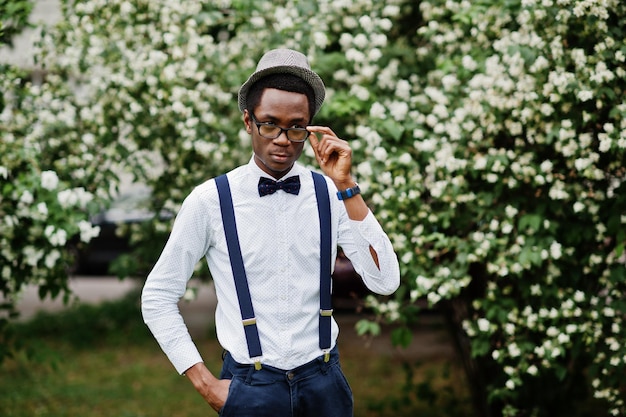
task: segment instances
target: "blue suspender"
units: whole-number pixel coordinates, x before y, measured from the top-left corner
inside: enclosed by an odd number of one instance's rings
[[[313,172],[313,177],[318,209],[320,225],[320,260],[320,306],[319,329],[319,346],[325,353],[325,360],[328,361],[329,357],[329,351],[331,344],[331,317],[333,312],[331,302],[331,238],[330,203],[326,181],[322,175]]]
[[[239,243],[230,188],[226,175],[224,174],[215,179],[220,201],[220,206],[230,260],[236,288],[245,333],[247,341],[249,354],[251,358],[255,359],[255,367],[260,370],[260,358],[262,353],[258,331],[245,270]]]
[[[247,279],[238,238],[231,193],[227,178],[225,174],[215,178],[220,202],[220,206],[228,249],[238,298],[250,357],[255,360],[255,369],[261,369],[260,359],[262,351]],[[330,203],[326,181],[322,175],[312,172],[319,213],[321,242],[320,249],[320,307],[319,330],[319,346],[325,353],[325,360],[328,361],[331,342],[331,318],[332,314],[331,295],[331,236]]]

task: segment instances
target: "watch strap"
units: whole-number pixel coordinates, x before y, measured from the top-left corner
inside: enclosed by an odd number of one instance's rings
[[[361,193],[361,192],[360,188],[358,184],[355,184],[355,186],[344,190],[337,191],[337,196],[339,200],[345,200],[350,198]]]

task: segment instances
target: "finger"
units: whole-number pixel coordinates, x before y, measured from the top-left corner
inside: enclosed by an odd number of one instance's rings
[[[319,140],[316,134],[317,133],[312,132],[309,136],[309,141],[316,157],[316,159],[320,160],[319,149]]]
[[[308,130],[315,133],[320,133],[323,135],[329,135],[335,137],[336,137],[336,134],[329,127],[325,126],[308,126],[307,129]]]

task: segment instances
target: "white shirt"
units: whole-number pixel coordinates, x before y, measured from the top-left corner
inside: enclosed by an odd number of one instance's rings
[[[261,363],[283,369],[292,369],[321,355],[318,337],[319,307],[320,234],[317,205],[311,171],[296,163],[285,178],[298,174],[301,181],[300,194],[294,195],[280,191],[260,198],[257,187],[260,176],[269,177],[256,164],[253,157],[249,164],[237,168],[227,174],[230,185],[238,234],[263,353]],[[176,369],[181,374],[202,359],[180,314],[177,303],[184,293],[195,266],[202,257],[206,258],[216,290],[217,300],[215,323],[219,342],[240,363],[253,363],[249,356],[225,238],[215,180],[211,179],[195,188],[184,201],[164,250],[147,279],[142,294],[142,311],[145,322]],[[399,265],[390,241],[371,212],[362,222],[348,219],[344,205],[336,196],[336,186],[326,177],[331,203],[333,266],[339,245],[371,291],[385,295],[394,292],[399,286]],[[331,347],[335,346],[339,330],[333,318],[331,334]],[[377,252],[380,268],[372,261],[369,245]]]

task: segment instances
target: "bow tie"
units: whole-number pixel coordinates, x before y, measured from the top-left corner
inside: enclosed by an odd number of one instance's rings
[[[266,195],[275,193],[277,190],[281,189],[286,192],[291,194],[298,195],[300,188],[300,181],[299,176],[296,175],[288,178],[282,181],[275,181],[269,178],[261,177],[259,181],[258,186],[259,195],[262,197]]]

